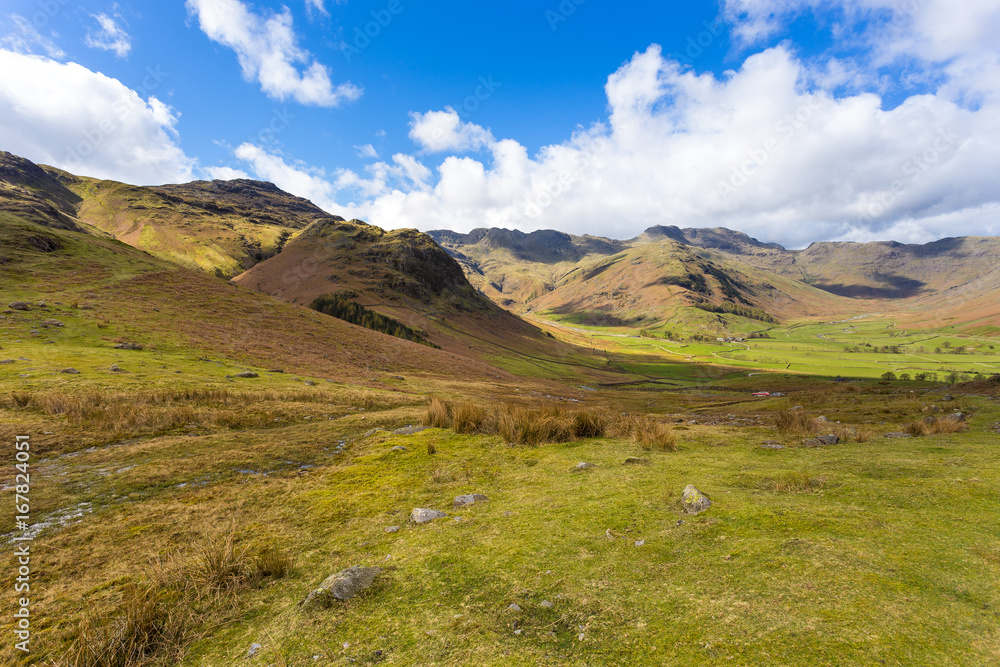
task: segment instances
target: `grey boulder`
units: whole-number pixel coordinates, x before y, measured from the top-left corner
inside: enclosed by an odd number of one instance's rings
[[[410,518],[411,521],[418,524],[425,523],[441,518],[445,518],[447,515],[443,512],[437,510],[424,508],[414,508],[411,513]]]
[[[474,504],[474,503],[488,501],[488,497],[484,495],[472,493],[473,494],[466,494],[455,497],[453,501],[453,508],[459,508]]]
[[[690,514],[697,514],[707,509],[711,506],[711,502],[708,496],[699,491],[694,485],[688,484],[682,492],[681,501],[686,512]]]
[[[319,587],[308,594],[301,604],[307,607],[311,606],[328,607],[332,604],[334,600],[345,601],[350,599],[371,586],[376,576],[382,572],[382,568],[353,566],[330,576],[321,583]]]

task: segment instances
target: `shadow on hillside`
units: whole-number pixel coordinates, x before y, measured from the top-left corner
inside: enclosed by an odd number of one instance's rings
[[[858,299],[897,299],[914,297],[926,292],[925,285],[923,281],[892,274],[874,273],[872,279],[882,284],[877,286],[856,284],[852,285],[823,283],[817,282],[812,286],[839,296]]]

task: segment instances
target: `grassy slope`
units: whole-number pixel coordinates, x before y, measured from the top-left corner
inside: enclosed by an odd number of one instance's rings
[[[533,326],[497,307],[469,284],[458,265],[427,236],[413,230],[385,231],[359,221],[317,223],[288,243],[284,251],[234,279],[237,284],[307,306],[318,295],[346,290],[355,292],[357,302],[427,334],[428,339],[454,353],[486,358],[506,368],[517,368],[531,374],[553,377],[579,374],[581,367],[594,365],[587,352],[557,343]],[[534,372],[522,365],[538,363]],[[593,373],[605,374],[600,368]]]

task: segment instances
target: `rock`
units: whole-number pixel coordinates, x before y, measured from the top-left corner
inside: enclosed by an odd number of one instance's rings
[[[0,360],[0,364],[12,364],[16,362],[16,360],[12,359],[3,359],[5,360]]]
[[[119,343],[114,346],[114,349],[125,350],[142,350],[143,346],[139,344],[131,343]]]
[[[816,439],[820,441],[824,445],[834,445],[839,444],[840,440],[838,436],[834,434],[820,435]]]
[[[931,405],[927,405],[922,408],[922,412],[938,412],[941,410],[936,405],[930,404]]]
[[[484,495],[472,493],[458,496],[453,499],[453,508],[459,508],[474,504],[474,503],[488,501],[488,498]]]
[[[408,451],[406,447],[402,446],[395,446],[390,449],[390,451],[395,451],[404,452]]]
[[[246,657],[247,659],[252,658],[256,655],[260,648],[262,648],[262,645],[258,643],[252,643],[247,653]]]
[[[816,417],[816,421],[818,422],[825,423],[829,421],[827,417],[821,415],[821,416]]]
[[[382,572],[382,568],[353,566],[332,575],[322,582],[318,588],[308,594],[301,604],[305,606],[315,606],[327,607],[331,605],[334,599],[344,601],[351,599],[360,592],[370,587],[376,576]]]
[[[892,433],[888,433],[883,437],[890,438],[908,438],[912,437],[909,433],[895,432]]]
[[[390,526],[386,528],[385,527],[385,532],[388,533],[394,533],[399,531],[401,527],[397,526]]]
[[[628,457],[624,462],[625,465],[630,465],[634,464],[641,465],[649,464],[651,462],[647,459],[636,457]]]
[[[765,449],[775,450],[779,450],[784,449],[784,446],[778,443],[772,442],[766,442],[759,447]]]
[[[109,367],[109,372],[122,373],[128,372],[122,369],[116,364],[112,364],[110,368]]]
[[[395,435],[413,435],[424,431],[428,427],[420,426],[408,426],[396,430],[392,432]]]
[[[387,433],[386,429],[380,428],[374,428],[362,434],[361,438],[366,438],[374,435],[380,432]]]
[[[697,514],[707,509],[711,506],[711,502],[708,496],[699,491],[694,485],[688,484],[682,492],[681,501],[686,512],[690,514]]]
[[[685,524],[686,523],[684,520],[680,520],[679,518],[675,524],[676,526],[680,526]]]
[[[410,518],[412,522],[420,524],[429,522],[440,518],[444,518],[448,515],[440,511],[432,509],[422,508],[414,508],[411,513]]]
[[[595,467],[595,465],[587,462],[579,462],[574,466],[574,470],[583,470]]]
[[[645,542],[645,540],[640,540],[642,539],[635,541],[635,545],[636,547],[640,547],[644,546]]]
[[[548,608],[552,608],[555,606],[552,602],[547,600],[543,600],[540,604],[541,607]]]
[[[31,309],[28,304],[24,302],[20,301],[16,301],[9,304],[9,307],[14,310],[27,311]]]
[[[61,321],[54,319],[47,319],[40,322],[43,327],[62,327],[65,325]]]
[[[799,411],[804,409],[802,405],[797,405],[791,408],[790,407],[790,411]]]
[[[307,386],[315,386],[316,383],[314,381],[310,380],[305,380],[304,383]]]
[[[948,416],[948,419],[955,422],[962,422],[966,421],[967,416],[964,412],[956,411]]]
[[[942,401],[946,402],[955,400],[953,399],[955,398],[951,395],[945,395],[942,399]]]
[[[76,369],[74,368],[66,368],[64,369],[59,372],[66,374],[77,374],[81,373]]]
[[[522,610],[521,609],[517,603],[513,603],[507,608],[509,609],[516,612],[520,612]]]
[[[693,419],[686,422],[689,425],[697,425],[698,423],[698,421]]]
[[[245,371],[236,374],[232,377],[239,378],[256,378],[260,376],[252,371]]]

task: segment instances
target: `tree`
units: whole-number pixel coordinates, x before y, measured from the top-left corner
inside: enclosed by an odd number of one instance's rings
[[[897,379],[897,377],[895,373],[891,371],[886,371],[888,372],[883,373],[881,377],[885,380],[891,381]]]
[[[909,373],[901,373],[899,377],[901,381],[902,380],[904,381],[908,381],[912,378],[911,377]]]

